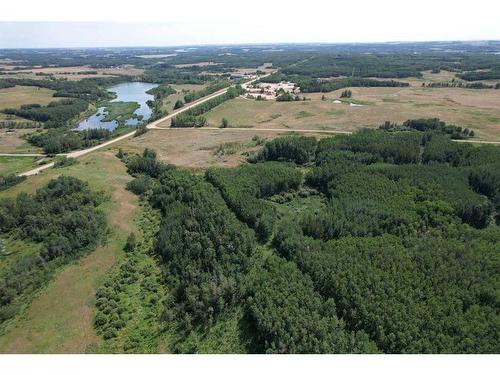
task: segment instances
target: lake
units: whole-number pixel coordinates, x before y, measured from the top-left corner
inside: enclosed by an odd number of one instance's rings
[[[116,94],[118,96],[111,102],[137,102],[140,106],[134,113],[134,115],[142,116],[142,120],[132,118],[125,120],[125,125],[130,126],[135,126],[141,124],[152,116],[152,109],[145,103],[149,100],[154,100],[154,96],[146,93],[149,90],[159,85],[155,84],[142,82],[129,82],[116,85],[109,88],[108,91]],[[107,114],[106,107],[99,107],[96,113],[79,123],[75,130],[83,130],[97,128],[103,128],[111,131],[120,125],[115,120],[106,122],[102,121]]]

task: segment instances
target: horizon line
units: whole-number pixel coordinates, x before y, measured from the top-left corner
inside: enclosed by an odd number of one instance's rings
[[[413,44],[436,43],[480,43],[491,42],[500,43],[500,39],[437,39],[435,40],[397,40],[375,41],[343,42],[265,42],[217,43],[180,44],[160,45],[127,45],[105,46],[98,46],[48,47],[0,47],[0,50],[20,50],[24,49],[43,50],[71,49],[75,50],[80,49],[106,49],[127,48],[131,49],[138,48],[155,48],[204,47],[246,46],[259,46],[282,45],[315,45],[322,46],[345,45],[394,44]]]

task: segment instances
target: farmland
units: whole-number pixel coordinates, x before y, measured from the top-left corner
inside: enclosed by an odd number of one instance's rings
[[[9,156],[0,156],[0,176],[3,176],[11,174],[17,174],[34,167],[36,165],[35,162],[38,159],[35,157],[29,157],[21,156],[23,157]]]
[[[36,104],[45,105],[54,100],[53,95],[54,91],[49,89],[27,86],[14,86],[16,87],[1,89],[0,92],[0,110],[7,108],[18,108],[24,104]]]
[[[209,112],[206,117],[210,126],[218,126],[223,118],[227,119],[231,127],[279,128],[298,129],[322,129],[350,131],[364,127],[377,127],[386,121],[402,122],[410,118],[436,117],[462,127],[467,127],[474,130],[478,139],[493,140],[500,140],[500,90],[472,90],[457,88],[433,88],[409,87],[407,88],[351,88],[352,98],[347,102],[335,105],[334,100],[339,99],[342,90],[323,94],[317,93],[303,94],[309,100],[297,102],[258,101],[241,98],[225,103]],[[349,102],[362,104],[364,107],[350,107]]]

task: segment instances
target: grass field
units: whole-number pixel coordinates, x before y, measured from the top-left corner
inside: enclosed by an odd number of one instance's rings
[[[31,177],[19,185],[0,193],[0,199],[15,196],[21,191],[32,193],[38,188],[59,175],[71,175],[89,182],[91,188],[103,191],[111,198],[102,206],[112,231],[107,245],[100,247],[77,262],[64,267],[57,272],[54,280],[41,290],[27,309],[21,316],[9,323],[6,334],[0,337],[0,353],[79,353],[91,350],[101,339],[94,334],[92,323],[94,296],[95,290],[110,269],[123,254],[122,249],[128,234],[135,230],[134,219],[139,211],[137,198],[125,189],[125,183],[131,179],[121,161],[114,156],[114,151],[100,151],[82,158],[79,164],[61,169],[50,169],[37,176]]]
[[[19,173],[27,170],[36,166],[35,162],[37,159],[36,157],[32,157],[24,156],[20,157],[12,156],[0,156],[0,176],[6,176],[6,175]]]
[[[387,121],[400,122],[413,118],[438,117],[447,122],[474,130],[478,139],[500,140],[500,90],[480,90],[452,88],[434,88],[408,87],[406,88],[351,88],[353,95],[351,102],[363,104],[363,107],[352,107],[345,103],[335,104],[333,100],[338,99],[342,90],[325,94],[325,101],[320,93],[305,94],[309,101],[292,102],[258,101],[241,98],[229,101],[215,108],[207,114],[208,124],[217,127],[223,117],[228,119],[230,127],[242,127],[341,130],[351,131],[361,127],[375,127]]]
[[[16,86],[12,88],[0,89],[0,111],[6,108],[18,108],[24,104],[35,104],[46,105],[49,103],[60,99],[52,96],[54,92],[53,90],[28,86]],[[35,129],[19,129],[9,132],[5,129],[0,129],[0,153],[15,153],[19,152],[36,153],[41,150],[30,145],[20,137],[26,134],[35,131]],[[6,121],[11,122],[11,121],[25,123],[29,123],[32,121],[11,115],[0,113],[0,122]]]
[[[59,99],[52,96],[55,91],[48,89],[29,86],[17,86],[9,88],[0,89],[0,110],[7,108],[18,108],[24,104],[36,104],[45,105],[52,101],[58,100]]]
[[[42,152],[42,149],[38,147],[32,145],[22,138],[25,135],[36,131],[36,129],[16,129],[10,130],[4,129],[0,129],[0,153],[38,153]]]
[[[257,136],[263,139],[273,139],[283,133],[258,129],[251,131],[240,131],[228,129],[215,130],[183,129],[181,130],[152,130],[137,138],[130,138],[120,145],[126,150],[133,151],[138,151],[148,147],[156,150],[159,159],[167,163],[188,168],[201,169],[212,167],[234,167],[245,161],[249,152],[254,152],[260,147],[253,137]]]

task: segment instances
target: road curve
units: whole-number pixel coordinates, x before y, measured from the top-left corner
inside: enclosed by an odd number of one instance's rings
[[[46,169],[53,167],[55,163],[53,162],[49,163],[48,163],[36,168],[22,173],[18,175],[26,177],[36,175],[40,172]]]

